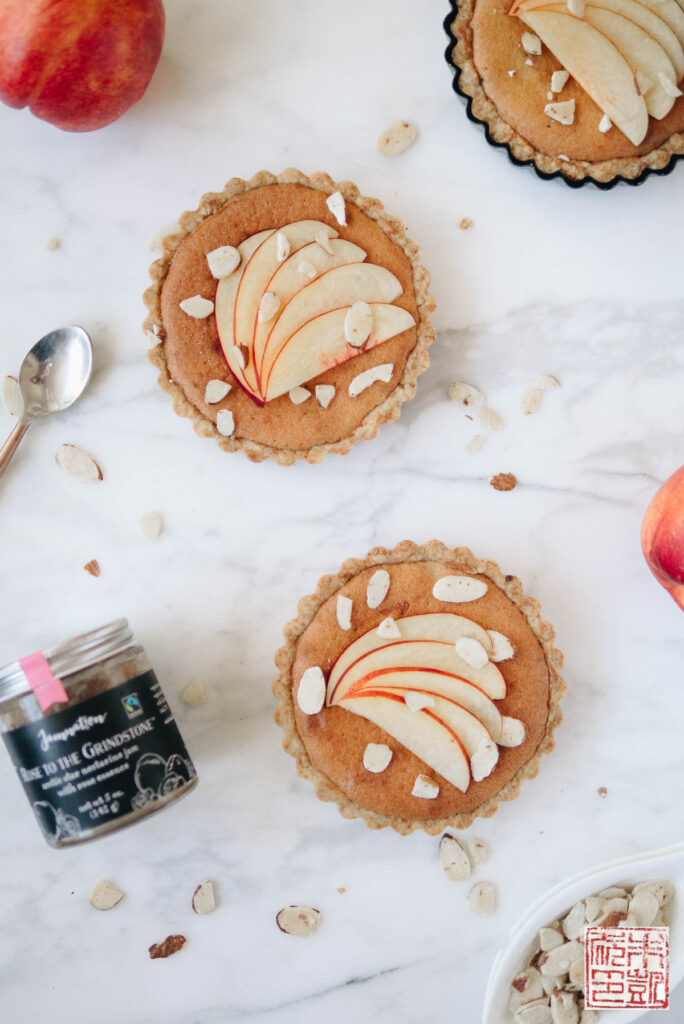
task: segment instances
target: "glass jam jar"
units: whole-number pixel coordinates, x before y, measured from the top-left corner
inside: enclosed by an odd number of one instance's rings
[[[144,649],[136,643],[126,619],[121,619],[0,669],[0,724],[9,754],[47,842],[55,848],[73,845],[119,830],[163,808],[197,786],[197,774],[171,712]]]

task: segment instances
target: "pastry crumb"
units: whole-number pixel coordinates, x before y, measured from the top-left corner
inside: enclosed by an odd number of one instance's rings
[[[597,789],[597,794],[602,798],[606,798],[607,796],[607,788],[603,786],[602,786]]]
[[[61,248],[61,239],[57,237],[51,237],[47,239],[45,245],[46,249],[50,251],[55,251]]]
[[[498,473],[490,479],[490,484],[494,490],[505,492],[513,490],[517,485],[518,481],[515,475],[511,473]]]
[[[93,577],[98,578],[101,574],[101,570],[98,561],[95,559],[90,559],[83,567],[86,573]]]
[[[148,950],[151,959],[163,958],[167,958],[181,950],[187,941],[183,935],[176,934],[167,936],[161,943],[156,943],[150,946]]]
[[[469,218],[464,216],[459,223],[459,228],[464,231],[467,230],[473,226],[473,221]]]
[[[346,889],[345,887],[339,887],[338,886],[337,891],[339,894],[345,894],[347,890]]]

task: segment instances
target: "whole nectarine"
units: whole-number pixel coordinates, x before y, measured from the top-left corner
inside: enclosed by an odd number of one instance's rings
[[[669,478],[657,492],[647,509],[642,526],[642,548],[648,564],[655,577],[684,611],[684,466]]]
[[[15,108],[29,107],[34,115],[64,130],[82,132],[98,129],[116,120],[143,96],[158,62],[164,37],[165,18],[162,0],[1,0],[0,5],[0,100]]]

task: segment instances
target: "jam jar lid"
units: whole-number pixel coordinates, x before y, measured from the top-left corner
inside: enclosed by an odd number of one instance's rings
[[[133,635],[126,618],[121,618],[103,626],[77,636],[42,652],[56,678],[64,678],[119,654],[133,646]],[[19,660],[0,668],[0,705],[6,702],[28,694],[31,690]]]

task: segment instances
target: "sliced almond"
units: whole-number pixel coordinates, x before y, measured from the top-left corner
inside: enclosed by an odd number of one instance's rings
[[[433,596],[438,600],[451,603],[464,603],[476,600],[484,596],[487,591],[487,584],[482,580],[473,577],[461,575],[450,575],[441,578],[435,582],[432,591]]]
[[[465,231],[469,230],[473,226],[473,222],[469,217],[465,217],[460,220],[458,225],[460,230]]]
[[[439,786],[428,777],[422,774],[420,774],[416,777],[412,791],[412,796],[423,799],[435,799],[439,793]]]
[[[643,891],[647,891],[653,893],[656,897],[661,908],[670,904],[675,892],[675,888],[672,882],[668,880],[647,880],[636,885],[633,890],[633,895]]]
[[[340,191],[336,191],[327,197],[326,202],[327,207],[335,218],[339,225],[343,226],[347,225],[345,202],[343,197]]]
[[[634,77],[636,86],[637,93],[642,96],[645,96],[654,86],[654,82],[644,73],[640,70],[637,70]]]
[[[164,520],[162,514],[157,511],[148,511],[143,514],[140,519],[140,528],[142,533],[145,538],[151,541],[156,541],[162,533],[164,526]]]
[[[544,108],[544,113],[553,120],[563,125],[569,126],[573,124],[575,119],[575,99],[552,102],[546,104]]]
[[[317,402],[323,409],[327,409],[335,396],[336,390],[335,386],[331,385],[315,385],[315,394]]]
[[[381,744],[369,743],[366,747],[363,758],[363,764],[367,771],[377,774],[383,772],[388,766],[392,759],[392,750],[385,744]]]
[[[496,894],[495,889],[492,883],[487,881],[482,881],[474,885],[470,891],[467,898],[467,906],[470,913],[479,915],[490,916],[494,913],[496,906]]]
[[[277,926],[284,933],[297,937],[308,937],[314,934],[320,925],[321,917],[320,911],[310,906],[294,905],[281,909],[276,917]]]
[[[356,397],[371,386],[377,382],[381,382],[388,383],[391,379],[394,367],[392,363],[378,365],[370,368],[353,378],[349,385],[348,392],[350,397]]]
[[[615,886],[609,886],[600,891],[598,894],[601,898],[609,900],[612,899],[624,899],[627,895],[627,891],[623,887]]]
[[[539,941],[542,952],[548,952],[564,944],[565,940],[563,935],[556,928],[544,927],[539,930]]]
[[[208,253],[206,258],[209,269],[213,277],[219,280],[228,277],[237,269],[241,262],[241,255],[238,249],[229,245],[225,245],[217,248]]]
[[[370,579],[367,586],[366,597],[368,607],[374,609],[380,606],[387,595],[390,585],[390,575],[387,570],[381,569],[375,572]]]
[[[474,838],[466,840],[466,847],[471,860],[474,865],[479,865],[486,862],[489,859],[490,853],[489,845],[484,840]]]
[[[433,707],[435,702],[433,697],[428,694],[415,691],[410,691],[405,694],[404,699],[406,706],[414,713],[429,707]]]
[[[541,976],[538,970],[533,967],[528,967],[516,975],[512,982],[507,1009],[514,1012],[524,1005],[541,998],[544,994]]]
[[[567,974],[572,963],[579,958],[583,956],[583,946],[578,940],[568,941],[563,945],[553,949],[544,956],[540,962],[539,968],[543,976],[555,976]]]
[[[326,681],[320,666],[311,666],[305,670],[300,680],[297,692],[297,702],[301,710],[308,715],[318,714],[324,706],[326,694]]]
[[[516,1013],[514,1019],[516,1024],[553,1024],[551,1013],[548,1002],[539,1002],[531,1003],[521,1007]]]
[[[578,991],[584,989],[585,977],[585,967],[584,958],[582,957],[572,963],[568,975],[570,984]]]
[[[518,747],[524,742],[526,735],[526,729],[523,722],[515,718],[503,716],[501,734],[498,741],[501,746],[512,748]]]
[[[521,410],[524,415],[529,415],[535,412],[539,406],[541,398],[541,392],[537,387],[532,387],[525,391],[521,399]]]
[[[391,157],[399,155],[409,148],[414,142],[417,136],[417,129],[413,124],[407,121],[396,121],[379,136],[376,145],[377,152],[381,155]]]
[[[234,416],[231,410],[222,409],[217,413],[216,426],[217,430],[222,436],[229,437],[234,433],[235,425]]]
[[[123,891],[113,882],[106,880],[101,880],[96,883],[90,894],[90,903],[96,909],[103,911],[111,909],[121,901],[124,895]]]
[[[489,657],[485,649],[478,641],[471,637],[463,636],[458,639],[455,644],[455,648],[456,652],[462,660],[472,667],[478,669],[483,668],[489,661]]]
[[[489,776],[498,762],[499,758],[499,753],[496,743],[491,741],[484,744],[471,756],[470,761],[472,777],[475,782],[481,781]]]
[[[601,912],[603,905],[603,900],[598,896],[590,896],[585,901],[585,916],[588,923],[594,922]]]
[[[313,264],[307,260],[301,260],[298,265],[298,272],[312,281],[317,275],[317,271]]]
[[[10,375],[3,377],[2,388],[2,399],[8,413],[12,416],[19,418],[23,415],[24,409],[24,402],[20,386],[18,380]]]
[[[546,374],[538,376],[535,386],[538,390],[547,390],[559,388],[560,384],[559,380],[553,375]]]
[[[469,858],[460,841],[452,835],[445,833],[440,840],[439,852],[440,864],[450,879],[458,882],[467,880],[472,875],[472,866]]]
[[[278,262],[282,262],[288,258],[291,252],[291,244],[284,232],[278,231],[276,235],[276,253]]]
[[[246,366],[246,362],[245,353],[242,346],[234,345],[232,348],[232,354],[236,359],[242,370],[244,370]]]
[[[492,653],[489,658],[493,662],[499,662],[508,660],[514,657],[516,653],[515,649],[508,638],[497,631],[489,630],[488,634],[492,642]]]
[[[338,625],[345,631],[351,629],[351,620],[353,605],[352,599],[340,593],[337,597],[336,608],[336,614]]]
[[[174,934],[168,936],[160,943],[156,943],[150,946],[148,951],[151,959],[167,958],[181,950],[187,941],[184,935]]]
[[[54,236],[49,238],[48,238],[45,244],[46,249],[50,251],[56,251],[60,248],[62,243],[60,238]],[[161,245],[160,245],[154,248],[161,248]],[[154,250],[151,246],[151,251],[155,251]]]
[[[352,304],[349,309],[344,319],[344,332],[347,342],[356,348],[364,345],[370,336],[373,325],[373,312],[371,306],[366,302],[360,301]]]
[[[683,95],[682,91],[673,79],[661,71],[658,75],[660,84],[664,92],[670,97],[675,99]]]
[[[551,92],[557,94],[561,93],[569,78],[569,72],[566,70],[557,70],[552,73],[551,80]]]
[[[521,42],[523,48],[526,53],[532,56],[541,55],[542,49],[541,39],[537,36],[531,33],[525,32],[522,36]]]
[[[598,126],[598,130],[603,134],[607,134],[611,129],[613,125],[611,120],[607,114],[603,114]]]
[[[216,909],[216,899],[214,886],[210,879],[198,885],[192,896],[192,906],[193,910],[196,914],[203,915],[211,913]]]
[[[485,436],[478,434],[472,437],[466,445],[464,450],[467,455],[474,455],[479,451],[485,443]]]
[[[86,563],[83,567],[86,572],[93,577],[98,578],[101,574],[101,570],[98,562],[95,558]]]
[[[302,386],[296,386],[289,391],[289,395],[291,402],[295,405],[299,405],[306,401],[311,396],[311,392]]]
[[[195,319],[205,319],[214,312],[214,302],[198,294],[180,301],[179,306],[181,310],[189,316]]]
[[[96,482],[103,480],[103,475],[99,466],[92,456],[82,449],[71,444],[64,444],[57,450],[56,459],[58,466],[70,475],[84,482]]]
[[[187,685],[182,692],[181,696],[184,703],[190,707],[199,706],[207,702],[207,693],[206,686],[203,679],[199,677],[195,677]]]
[[[478,418],[483,427],[491,431],[496,431],[500,430],[503,424],[501,416],[489,407],[484,406],[478,410]]]
[[[327,229],[322,229],[315,234],[315,241],[328,255],[334,255],[333,250],[331,245],[329,233]]]
[[[457,381],[451,383],[448,388],[448,396],[451,401],[468,408],[478,408],[484,404],[484,395],[476,387],[464,382]]]
[[[554,992],[551,997],[551,1018],[552,1024],[578,1024],[579,1018],[579,1012],[573,992]]]
[[[397,624],[392,617],[388,617],[381,622],[376,631],[377,635],[383,639],[401,639],[401,633]]]
[[[586,0],[567,0],[567,6],[570,14],[580,19],[584,17],[586,6]]]
[[[231,390],[231,385],[228,383],[219,379],[212,379],[207,382],[205,389],[204,400],[206,404],[216,404],[223,400]]]
[[[257,317],[258,323],[266,323],[271,321],[277,313],[280,307],[280,299],[273,291],[266,291],[262,296],[259,304]]]
[[[580,901],[572,907],[570,911],[563,920],[562,925],[562,929],[564,933],[569,940],[573,940],[578,938],[582,932],[586,920],[584,903]]]

